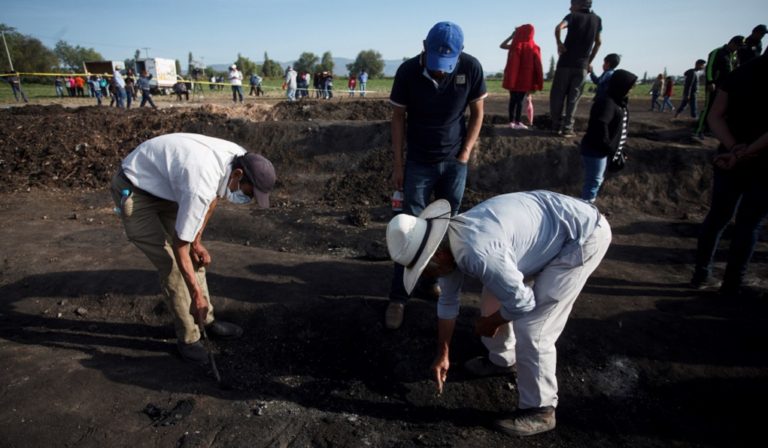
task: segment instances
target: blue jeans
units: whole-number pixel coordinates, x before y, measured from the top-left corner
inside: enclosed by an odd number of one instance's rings
[[[689,97],[683,97],[677,111],[676,116],[680,114],[685,110],[686,106],[690,105],[690,115],[693,119],[697,117],[697,102],[696,93],[692,93]]]
[[[574,117],[583,89],[584,84],[587,77],[587,71],[583,69],[573,68],[557,68],[555,74],[551,87],[550,98],[550,113],[552,120],[552,129],[556,131],[573,131],[575,117]]]
[[[445,199],[450,203],[452,216],[457,214],[462,200],[466,182],[467,165],[458,162],[454,157],[437,163],[422,163],[410,161],[406,162],[403,189],[404,196],[403,205],[403,213],[418,216],[431,201],[432,193],[436,199]],[[404,269],[402,265],[395,263],[390,292],[390,301],[406,302],[409,297],[405,290],[403,283],[403,277]]]
[[[233,85],[231,86],[232,92],[233,102],[237,103],[238,101],[238,96],[239,98],[239,102],[242,103],[243,101],[243,90],[241,85]]]
[[[746,273],[747,267],[753,253],[762,220],[768,215],[768,187],[764,180],[757,180],[755,176],[745,176],[740,173],[721,170],[716,168],[714,172],[712,199],[709,211],[701,227],[697,246],[695,276],[706,279],[711,273],[712,261],[722,233],[736,213],[735,225],[727,259],[727,264],[723,281],[723,288],[730,290],[739,288]]]
[[[604,179],[604,175],[607,164],[607,157],[594,157],[583,155],[582,157],[584,168],[584,181],[582,190],[581,199],[592,203],[595,201]]]
[[[662,113],[668,107],[670,111],[674,111],[674,107],[671,101],[669,96],[665,96],[664,95],[662,104],[660,110]]]
[[[117,107],[120,108],[125,108],[126,91],[124,87],[116,86],[116,97]]]
[[[651,95],[651,106],[650,111],[654,111],[657,107],[660,111],[662,106],[659,100],[660,93],[652,90]]]

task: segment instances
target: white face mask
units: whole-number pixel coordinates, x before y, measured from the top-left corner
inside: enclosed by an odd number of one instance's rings
[[[226,190],[226,199],[230,202],[236,204],[242,205],[243,204],[247,204],[251,202],[252,198],[247,195],[240,190],[240,183],[238,180],[238,189],[235,191],[231,191],[228,187]]]

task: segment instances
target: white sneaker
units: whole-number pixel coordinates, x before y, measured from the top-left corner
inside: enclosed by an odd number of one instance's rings
[[[520,122],[521,123],[517,123],[517,129],[526,130],[528,129],[528,125],[527,127],[524,123]]]
[[[514,122],[510,122],[509,125],[510,128],[513,129],[519,129],[518,124]]]

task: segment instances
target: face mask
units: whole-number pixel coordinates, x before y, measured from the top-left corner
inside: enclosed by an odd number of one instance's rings
[[[252,198],[247,195],[240,190],[240,184],[238,181],[238,189],[234,192],[228,189],[227,187],[226,192],[226,198],[229,202],[240,205],[245,204],[251,202]]]

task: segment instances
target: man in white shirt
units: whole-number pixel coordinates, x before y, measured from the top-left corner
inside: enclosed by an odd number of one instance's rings
[[[243,103],[243,94],[242,83],[243,77],[242,73],[238,70],[236,65],[234,63],[230,68],[228,77],[231,85],[233,98],[233,102],[236,103],[238,102]]]
[[[285,85],[286,89],[287,99],[292,102],[296,100],[297,80],[297,73],[292,66],[288,66],[286,71],[285,80]]]
[[[260,155],[248,152],[237,144],[224,140],[197,134],[176,133],[159,136],[142,143],[124,159],[119,170],[112,179],[111,192],[119,211],[128,239],[145,254],[158,270],[163,293],[173,315],[180,353],[185,359],[204,364],[208,361],[207,351],[200,341],[202,325],[212,335],[224,338],[237,338],[243,333],[238,325],[215,320],[205,277],[205,267],[211,263],[211,256],[201,242],[203,231],[221,197],[238,204],[246,204],[255,198],[260,207],[269,207],[269,192],[273,189],[276,179],[274,168],[269,160]]]
[[[610,226],[594,206],[578,199],[546,191],[534,191],[506,194],[492,198],[453,218],[448,201],[439,200],[431,204],[417,217],[401,214],[391,220],[387,229],[388,250],[393,260],[405,267],[403,281],[406,291],[411,292],[420,277],[439,277],[441,293],[438,303],[438,354],[431,368],[441,394],[449,367],[449,347],[459,310],[460,292],[465,274],[482,281],[481,316],[476,323],[476,329],[489,351],[489,356],[472,359],[464,367],[472,373],[483,376],[512,373],[516,366],[519,396],[517,410],[511,417],[496,421],[496,427],[509,434],[527,436],[555,428],[555,408],[558,404],[555,343],[562,331],[575,301],[588,278],[600,263],[611,241]]]

